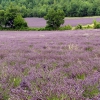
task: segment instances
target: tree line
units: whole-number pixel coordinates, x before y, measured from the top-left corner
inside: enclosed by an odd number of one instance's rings
[[[31,30],[35,31],[34,30],[38,31],[51,30],[71,30],[73,29],[73,27],[69,25],[61,27],[62,24],[64,24],[65,14],[63,10],[59,9],[51,8],[47,13],[45,17],[44,15],[44,19],[47,21],[47,25],[43,28],[34,28],[34,27],[32,28],[28,27],[28,26],[23,17],[22,16],[22,15],[19,10],[20,9],[18,9],[11,4],[6,10],[0,10],[0,30],[22,30],[26,31],[25,30],[29,31]],[[100,28],[100,23],[96,21],[94,21],[92,26],[90,25],[83,26],[80,24],[75,27],[74,28],[75,29],[88,29],[92,28],[96,29]]]
[[[24,18],[23,18],[21,13],[20,13],[19,9],[11,4],[6,10],[0,10],[0,29],[14,29],[12,30],[17,29],[29,29],[27,23],[28,22],[25,22]],[[64,20],[65,16],[64,11],[59,9],[55,10],[53,7],[52,9],[48,11],[46,16],[44,16],[44,19],[47,20],[47,25],[44,29],[46,30],[51,29],[49,30],[57,29],[61,26],[60,25],[64,23]]]
[[[11,29],[15,30],[13,29],[19,29],[17,30],[22,29],[24,30],[25,29],[29,29],[27,24],[22,16],[22,15],[17,7],[16,7],[11,4],[10,5],[6,10],[0,10],[0,29],[4,30],[5,29],[9,29],[7,30]],[[59,28],[62,23],[63,25],[64,21],[65,15],[63,10],[57,9],[52,8],[52,9],[47,12],[46,16],[44,16],[44,19],[47,20],[47,26],[43,29],[48,30],[54,30]]]
[[[27,24],[21,14],[17,8],[12,5],[11,5],[5,10],[0,10],[0,29],[5,29],[3,28],[8,29],[18,29],[28,27]]]
[[[76,17],[91,16],[99,16],[100,14],[100,0],[0,0],[0,10],[4,10],[8,9],[8,6],[12,3],[14,6],[15,7],[18,9],[19,9],[20,12],[23,17],[44,17],[51,8],[58,9],[62,9],[64,12],[66,17]]]

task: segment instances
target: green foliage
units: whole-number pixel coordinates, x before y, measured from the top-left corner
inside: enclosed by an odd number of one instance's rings
[[[100,27],[100,22],[97,22],[95,19],[93,23],[94,25],[94,29],[99,29]]]
[[[67,26],[60,27],[59,30],[72,30],[72,26],[71,25],[67,25]]]
[[[17,8],[15,7],[13,7],[15,6],[11,4],[6,10],[5,13],[5,26],[7,26],[11,28],[14,28],[14,20],[19,12]]]
[[[5,10],[11,3],[15,5],[14,6],[20,9],[20,13],[21,13],[23,17],[44,17],[47,13],[50,8],[61,9],[64,11],[65,15],[70,17],[71,15],[72,17],[79,16],[81,17],[86,16],[96,16],[94,15],[99,16],[100,14],[100,1],[98,0],[0,0],[0,9]]]
[[[10,96],[9,97],[9,92],[10,91],[6,90],[3,89],[1,83],[0,86],[0,91],[2,98],[1,96],[1,100],[8,100]]]
[[[47,24],[45,28],[45,29],[50,31],[53,30],[55,29],[52,29],[52,27],[49,27]]]
[[[79,74],[75,77],[78,79],[80,79],[84,80],[85,78],[85,74]]]
[[[47,100],[61,100],[57,97],[50,97],[52,98],[48,98]]]
[[[93,47],[89,47],[91,46],[87,47],[84,49],[87,51],[92,51],[93,49]]]
[[[64,20],[65,16],[64,12],[61,10],[56,10],[53,9],[49,10],[47,14],[44,18],[45,18],[46,21],[47,19],[47,24],[46,29],[51,29],[49,30],[53,29],[54,29],[54,30],[59,28],[61,24],[64,24]]]
[[[12,4],[5,10],[0,10],[0,30],[3,30],[8,28],[10,30],[11,29],[15,29],[13,28],[17,29],[20,29],[28,27],[26,22],[24,20],[19,12],[19,10],[16,6],[15,8],[13,4]]]
[[[28,31],[45,31],[46,30],[45,28],[27,28],[26,30]],[[25,30],[25,29],[24,29]]]
[[[87,98],[87,97],[91,99],[92,98],[100,93],[97,85],[93,85],[95,86],[85,86],[84,89],[83,96]]]
[[[97,25],[97,21],[95,20],[93,21],[94,27],[94,29]]]
[[[4,94],[3,95],[2,99],[4,100],[8,100],[10,96],[9,95],[6,91],[2,93]]]
[[[90,29],[94,28],[90,25],[86,25],[82,27],[84,28],[82,29]]]
[[[62,95],[58,97],[59,96],[53,95],[52,96],[47,98],[47,100],[77,100],[75,98],[71,98],[67,95],[63,95],[62,93]]]
[[[9,84],[13,85],[14,88],[18,87],[20,85],[21,79],[20,77],[13,77],[13,76],[9,78]]]
[[[62,95],[58,97],[57,95],[53,95],[49,97],[47,97],[47,100],[65,100],[67,97],[67,100],[71,100],[70,99],[67,95],[63,95],[62,93]],[[73,98],[72,100],[74,100]]]
[[[3,24],[4,26],[4,17],[5,11],[4,10],[0,10],[0,27],[1,29]]]
[[[13,85],[14,87],[18,87],[20,85],[21,79],[22,78],[17,77],[13,79]]]
[[[83,29],[82,25],[80,24],[79,24],[74,28],[77,29]]]
[[[21,15],[17,15],[17,17],[15,17],[14,22],[14,26],[16,29],[20,29],[23,28],[28,27],[26,22],[25,21],[22,17]]]

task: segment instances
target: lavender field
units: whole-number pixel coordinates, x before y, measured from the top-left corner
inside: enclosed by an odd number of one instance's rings
[[[27,31],[29,32],[23,31],[24,32],[16,31],[0,31],[0,100],[100,100],[100,30],[75,30],[73,31],[47,31],[43,32],[39,31]]]
[[[67,18],[66,17],[65,22],[63,26],[67,25],[76,26],[79,24],[85,25],[88,24],[92,24],[95,19],[96,21],[100,22],[100,17],[86,17],[88,18],[82,17],[84,18],[80,17],[82,18]],[[29,27],[45,27],[46,25],[46,20],[43,19],[45,18],[25,18],[26,22],[27,22]]]

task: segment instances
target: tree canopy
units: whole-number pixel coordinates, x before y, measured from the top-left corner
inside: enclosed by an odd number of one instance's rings
[[[6,27],[11,28],[18,28],[27,27],[27,24],[24,20],[21,14],[20,13],[19,9],[15,7],[11,4],[12,5],[8,6],[8,8],[4,10],[0,10],[0,28],[8,28]]]
[[[55,29],[59,28],[61,24],[64,24],[64,20],[65,16],[64,12],[62,10],[58,10],[52,9],[51,10],[50,9],[45,17],[44,17],[47,21],[47,28],[51,29]]]
[[[44,17],[50,9],[50,8],[61,9],[64,11],[65,15],[70,17],[70,16],[74,17],[77,16],[81,17],[82,16],[96,16],[100,15],[100,0],[0,0],[0,10],[3,10],[7,9],[10,4],[13,3],[14,7],[17,7],[24,18],[25,17]]]

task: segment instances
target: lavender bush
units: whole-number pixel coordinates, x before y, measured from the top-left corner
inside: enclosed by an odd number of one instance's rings
[[[41,32],[18,32],[20,31],[15,32],[7,31],[0,32],[0,100],[99,100],[100,98],[100,30],[78,30],[74,31],[57,31],[47,32],[49,31]]]

